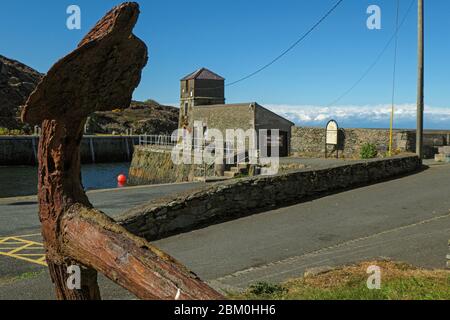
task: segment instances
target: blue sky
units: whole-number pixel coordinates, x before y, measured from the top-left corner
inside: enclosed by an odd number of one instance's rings
[[[396,0],[344,0],[343,4],[301,44],[272,66],[252,78],[226,89],[227,103],[256,101],[302,125],[322,125],[330,118],[336,118],[344,127],[385,127],[389,125],[389,108],[391,97],[393,58],[392,44],[364,81],[333,107],[324,108],[352,85],[375,59],[395,30]],[[334,4],[337,0],[200,0],[190,1],[160,0],[141,0],[141,17],[134,32],[149,46],[150,61],[143,73],[142,81],[135,93],[135,99],[154,99],[162,103],[178,104],[179,78],[205,65],[231,82],[249,74],[274,58],[294,42]],[[112,7],[121,1],[95,0],[21,1],[2,1],[0,16],[0,54],[21,61],[45,73],[56,60],[73,50],[85,33]],[[426,107],[425,127],[430,128],[450,128],[450,68],[449,64],[450,44],[448,40],[450,0],[426,0]],[[417,29],[417,9],[415,3],[399,33],[396,101],[398,108],[395,127],[415,127],[414,105],[416,97]],[[82,29],[73,31],[66,29],[66,8],[72,4],[79,5],[82,11]],[[370,30],[366,27],[367,7],[374,4],[380,6],[382,13],[382,30]],[[400,0],[400,17],[404,16],[411,0]]]

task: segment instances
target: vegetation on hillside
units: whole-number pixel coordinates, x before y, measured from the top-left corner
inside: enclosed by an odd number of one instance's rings
[[[178,126],[178,119],[179,109],[173,107],[161,105],[157,102],[153,100],[148,100],[144,102],[133,101],[130,106],[124,106],[120,109],[116,109],[110,112],[99,112],[92,115],[88,121],[88,132],[94,134],[125,134],[131,130],[136,134],[171,134]],[[43,75],[31,68],[17,61],[4,57],[0,55],[0,128],[0,135],[6,135],[29,134],[33,133],[35,129],[20,121],[20,116],[21,108],[25,103],[28,97],[41,79]]]
[[[42,76],[39,72],[19,62],[0,55],[0,127],[10,130],[21,130],[25,128],[28,132],[32,130],[20,122],[20,108],[26,101],[28,97],[34,89],[37,84],[40,80]]]
[[[2,127],[0,127],[0,136],[14,136],[23,135],[24,133],[24,131],[23,130],[15,129],[9,129]]]
[[[88,133],[105,134],[124,134],[131,130],[135,134],[166,134],[170,135],[178,126],[178,121],[179,109],[174,107],[161,105],[157,102],[153,100],[148,100],[144,102],[133,101],[129,107],[127,108],[104,112],[98,112],[94,114],[88,119],[87,127]]]

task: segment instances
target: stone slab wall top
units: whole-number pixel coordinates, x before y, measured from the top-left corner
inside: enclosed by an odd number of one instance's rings
[[[421,162],[417,156],[405,156],[385,159],[377,159],[366,161],[359,161],[344,165],[318,170],[305,170],[270,176],[263,176],[239,179],[209,185],[172,197],[153,201],[126,212],[119,220],[128,230],[149,240],[153,240],[179,233],[237,218],[272,208],[298,203],[310,196],[314,196],[323,193],[373,183],[404,174],[412,173],[421,167]]]

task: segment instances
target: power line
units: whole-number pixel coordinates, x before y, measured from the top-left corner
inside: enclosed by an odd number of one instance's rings
[[[271,61],[255,71],[246,76],[241,78],[226,85],[226,87],[231,86],[246,80],[252,77],[266,69],[272,65],[283,57],[292,50],[311,34],[321,23],[325,20],[341,5],[344,0],[339,0],[332,8],[327,11],[325,15],[321,18],[296,41],[289,47]]]
[[[412,8],[415,1],[416,0],[412,0],[401,22],[395,32],[388,41],[374,61],[366,70],[358,80],[347,90],[336,99],[327,105],[326,107],[330,107],[334,105],[344,98],[346,96],[358,86],[372,70],[378,63],[381,58],[389,47],[393,40],[396,38],[399,31],[403,25],[407,18]]]
[[[394,114],[395,110],[395,105],[394,107],[395,99],[395,95],[396,73],[397,58],[398,44],[398,36],[399,20],[400,0],[397,0],[396,23],[395,41],[394,54],[393,70],[392,83],[391,115],[390,119],[390,123],[389,146],[389,155],[392,155],[393,135]]]

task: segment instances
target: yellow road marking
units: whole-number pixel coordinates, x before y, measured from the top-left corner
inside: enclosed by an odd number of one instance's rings
[[[35,237],[40,236],[42,235],[39,233],[34,233],[36,234],[31,234],[21,235],[15,236],[1,237],[0,239],[10,238],[14,237],[23,238]]]
[[[39,233],[34,234],[23,235],[17,236],[21,238],[33,237],[37,236],[41,236],[41,234]]]
[[[28,240],[15,237],[10,237],[10,238],[15,240],[18,241],[25,243],[34,244],[38,246],[42,246],[43,248],[43,244],[38,242]]]
[[[22,238],[22,236],[12,236],[10,237],[0,238],[0,250],[8,250],[7,252],[0,251],[0,255],[36,264],[43,266],[48,266],[45,262],[46,257],[43,244],[38,242]],[[30,250],[42,250],[43,253],[22,253]],[[23,237],[30,237],[40,235],[36,234],[34,235],[26,235]],[[10,245],[17,245],[15,247]]]
[[[47,266],[47,264],[39,259],[36,260],[16,255],[9,255],[0,253],[0,255],[4,255],[8,257],[14,258],[16,259],[25,261],[36,264],[43,266]]]
[[[23,244],[23,242],[14,242],[6,241],[8,242],[3,242],[3,244],[13,245],[16,244]]]
[[[30,244],[28,243],[9,252],[8,253],[9,255],[13,255],[17,252],[21,251],[32,245],[33,244]]]
[[[18,256],[25,257],[30,257],[37,256],[41,258],[42,256],[42,254],[17,254]]]

